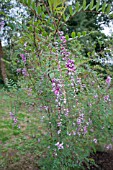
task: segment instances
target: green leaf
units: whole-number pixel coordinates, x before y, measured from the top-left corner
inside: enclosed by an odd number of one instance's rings
[[[67,16],[65,21],[67,22],[69,20],[70,16],[69,14],[68,16]]]
[[[77,36],[80,37],[81,35],[80,31],[79,33],[78,31]]]
[[[69,40],[69,35],[68,34],[65,36],[67,41]]]
[[[80,5],[80,4],[77,0],[76,5],[76,11],[79,11]]]
[[[66,17],[64,13],[63,16],[64,21],[66,21]]]
[[[90,4],[88,4],[84,10],[87,10],[88,9]]]
[[[72,6],[69,6],[69,11],[71,16],[73,13]]]
[[[38,6],[37,9],[38,14],[42,13],[41,12],[41,6]]]
[[[83,0],[83,9],[87,8],[86,7],[86,0]]]
[[[92,10],[94,4],[94,0],[92,0],[90,3],[89,9]]]
[[[109,14],[111,9],[111,5],[109,3],[108,6],[106,10],[106,14]]]
[[[93,10],[97,7],[95,6],[97,5],[93,6],[92,10]]]
[[[102,12],[104,12],[107,4],[106,3],[105,1],[102,6]]]
[[[31,0],[28,0],[28,6],[32,5],[31,4]]]
[[[32,5],[31,5],[34,10],[35,10],[35,2],[32,2]]]
[[[83,31],[82,34],[84,36],[86,36],[86,31]]]
[[[25,0],[23,0],[23,4],[26,4],[27,6],[27,1]]]
[[[57,9],[58,6],[62,4],[63,6],[64,1],[60,0],[48,0],[50,9],[51,11],[52,12]]]
[[[75,34],[76,36],[75,32],[72,32],[71,35],[72,38],[75,38]]]
[[[96,4],[96,11],[98,11],[100,4],[100,0],[98,0],[98,2]]]
[[[50,73],[49,75],[52,80],[54,77],[54,73]]]

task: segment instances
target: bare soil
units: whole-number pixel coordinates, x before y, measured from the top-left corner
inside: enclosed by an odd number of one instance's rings
[[[113,151],[110,151],[106,152],[97,152],[96,154],[92,155],[91,156],[92,159],[94,159],[97,166],[90,166],[90,170],[113,170]],[[87,170],[87,168],[85,169]]]

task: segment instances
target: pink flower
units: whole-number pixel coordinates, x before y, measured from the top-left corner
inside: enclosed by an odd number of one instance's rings
[[[59,131],[56,133],[60,134],[61,132],[61,130],[57,130]]]
[[[23,62],[26,63],[26,58],[24,54],[20,54],[21,57]]]
[[[64,33],[63,31],[59,31],[58,33],[61,37]]]
[[[58,147],[58,150],[63,149],[64,149],[63,142],[61,143],[58,142],[54,145]]]
[[[98,96],[97,94],[95,95],[94,96],[95,99],[99,97]]]
[[[107,96],[104,96],[104,101],[108,101],[109,99],[109,95],[105,95]]]
[[[59,94],[59,90],[60,90],[57,86],[57,89],[55,89],[54,94],[57,95]]]
[[[62,126],[62,122],[58,122],[57,125],[58,127]]]
[[[77,119],[77,124],[80,125],[82,123],[80,118]]]
[[[93,141],[96,145],[97,142],[97,139],[95,138],[94,137]]]
[[[65,36],[61,36],[60,39],[63,43],[66,43],[66,39]]]
[[[60,86],[60,82],[56,79],[54,78],[52,81],[52,86],[53,90],[52,90],[56,96],[60,94],[61,92]]]
[[[112,79],[109,75],[106,80],[106,83],[109,85],[111,83],[111,79]]]
[[[24,68],[22,69],[22,73],[24,76],[28,76],[28,74],[26,68]]]
[[[75,71],[75,67],[74,60],[68,59],[66,66],[67,66],[69,72],[70,71]]]
[[[82,129],[84,129],[84,134],[88,133],[87,132],[87,126],[86,126]]]
[[[20,73],[21,72],[21,68],[18,68],[17,71],[17,73]]]

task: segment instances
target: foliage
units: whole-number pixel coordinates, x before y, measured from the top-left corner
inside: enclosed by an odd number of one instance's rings
[[[85,1],[81,7],[77,1],[75,9],[74,11],[72,6],[69,6],[70,14],[66,15],[66,8],[68,8],[63,1],[57,1],[49,0],[49,6],[46,6],[45,2],[40,1],[41,5],[37,6],[34,1],[21,0],[21,3],[27,6],[29,10],[33,12],[33,17],[29,20],[27,25],[22,25],[24,29],[21,36],[17,39],[13,38],[15,45],[12,49],[12,60],[13,68],[17,73],[18,77],[18,81],[16,85],[12,85],[8,80],[7,84],[8,90],[17,95],[17,101],[24,101],[27,106],[36,106],[35,114],[42,113],[40,120],[42,124],[42,130],[36,130],[36,134],[41,134],[40,139],[40,143],[39,145],[42,151],[42,155],[39,162],[42,169],[79,169],[83,168],[83,164],[87,164],[91,162],[88,158],[91,152],[96,152],[97,146],[103,145],[106,143],[112,143],[112,133],[113,129],[112,122],[113,122],[112,111],[113,107],[112,102],[113,98],[112,81],[112,72],[109,71],[109,73],[106,77],[98,76],[98,72],[94,68],[89,65],[89,61],[95,61],[96,52],[95,51],[95,44],[90,46],[91,50],[87,52],[89,57],[87,58],[84,54],[84,50],[85,46],[82,42],[86,36],[93,35],[95,32],[77,32],[79,33],[72,32],[71,36],[63,34],[62,27],[66,27],[66,22],[69,18],[82,10],[87,10],[87,8],[91,11],[101,11],[104,13],[109,14],[109,4],[103,4],[107,7],[104,10],[99,4],[99,0],[94,7],[93,0],[87,7]],[[18,127],[18,123],[16,115],[17,111],[12,108],[10,115],[14,125]],[[32,125],[33,123],[35,120],[32,120]]]

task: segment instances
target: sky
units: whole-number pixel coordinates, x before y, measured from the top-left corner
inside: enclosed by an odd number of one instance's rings
[[[111,21],[109,25],[110,26],[107,26],[103,25],[104,30],[102,32],[106,34],[104,35],[108,35],[108,36],[112,34],[113,34],[113,23]]]

